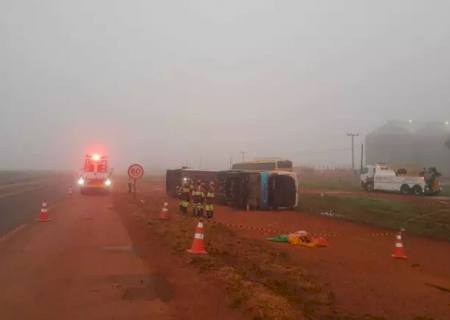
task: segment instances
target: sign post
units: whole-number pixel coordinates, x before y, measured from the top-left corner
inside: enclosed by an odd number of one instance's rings
[[[128,175],[130,180],[133,180],[132,193],[133,191],[133,197],[136,198],[136,182],[137,180],[142,178],[144,174],[144,168],[139,164],[133,164],[129,166],[128,171]]]

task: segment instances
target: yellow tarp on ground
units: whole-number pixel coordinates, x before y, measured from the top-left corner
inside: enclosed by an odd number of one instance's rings
[[[301,245],[310,248],[325,247],[329,246],[327,240],[322,237],[315,237],[309,234],[308,232],[304,231],[298,231],[288,235],[288,242],[292,245]]]

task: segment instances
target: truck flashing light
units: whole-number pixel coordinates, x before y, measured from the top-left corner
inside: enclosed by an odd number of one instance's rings
[[[79,186],[80,185],[84,185],[85,182],[83,178],[81,176],[78,181]]]
[[[105,180],[105,186],[111,186],[112,182],[110,179],[106,179],[108,180]]]
[[[99,161],[101,158],[99,154],[93,154],[92,156],[92,160],[97,161]]]

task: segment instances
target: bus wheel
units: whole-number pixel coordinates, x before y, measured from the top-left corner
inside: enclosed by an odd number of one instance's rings
[[[413,190],[413,194],[417,196],[421,196],[423,193],[422,189],[419,185],[415,185],[417,186],[414,186]]]
[[[406,185],[402,185],[400,191],[403,195],[406,195],[410,193],[410,189],[409,186],[405,184]]]

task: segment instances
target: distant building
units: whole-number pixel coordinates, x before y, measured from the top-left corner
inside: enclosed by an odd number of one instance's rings
[[[381,163],[385,163],[392,166],[419,169],[425,167],[435,166],[441,172],[446,175],[450,175],[450,126],[449,122],[426,122],[404,121],[390,121],[381,127],[375,130],[366,136],[366,164]]]

